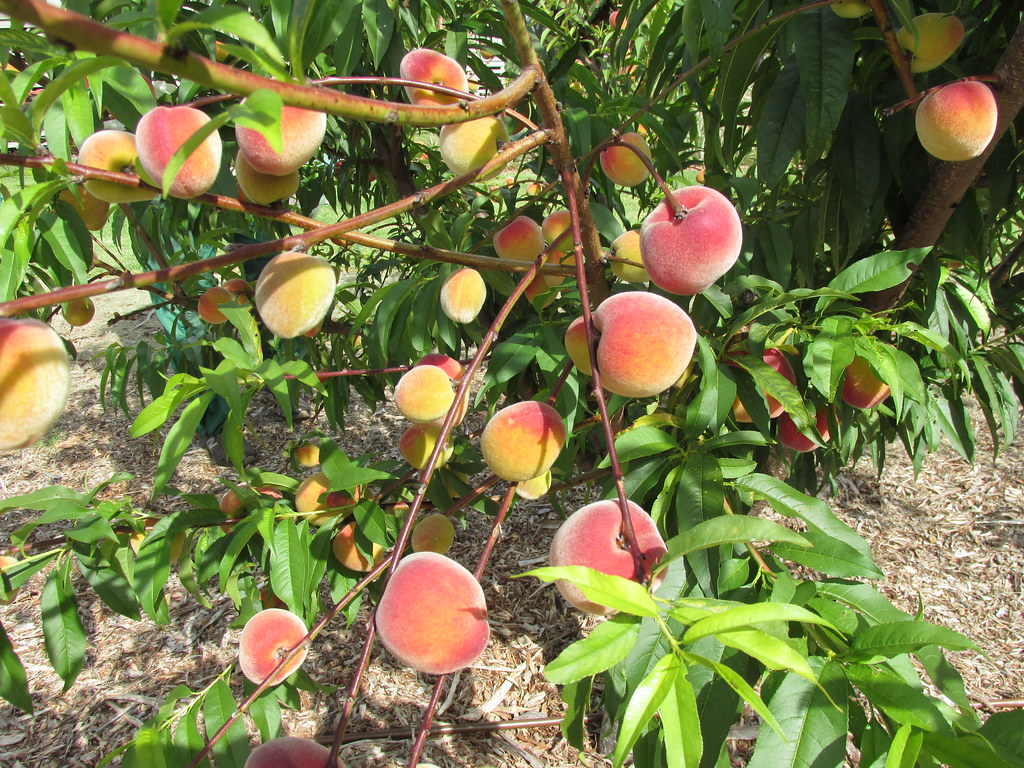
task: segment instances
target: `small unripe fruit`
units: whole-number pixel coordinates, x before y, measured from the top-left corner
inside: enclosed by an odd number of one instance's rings
[[[95,306],[92,300],[87,297],[77,299],[73,299],[69,301],[64,305],[63,312],[64,317],[68,324],[74,327],[78,327],[86,325],[93,319],[95,312]]]
[[[637,263],[636,265],[628,264],[618,261],[611,261],[611,271],[617,278],[626,282],[640,283],[650,281],[650,276],[642,265],[642,259],[640,249],[640,230],[630,230],[617,237],[611,245],[611,256],[628,259]]]
[[[866,3],[855,0],[838,0],[830,6],[835,13],[841,17],[846,18],[858,18],[871,12],[870,6]]]
[[[536,500],[547,494],[552,483],[552,476],[550,470],[537,477],[517,483],[516,488],[516,495],[525,500]]]
[[[455,532],[454,525],[449,517],[441,513],[431,513],[415,524],[411,537],[411,545],[414,552],[428,551],[443,555],[447,553],[453,544]]]

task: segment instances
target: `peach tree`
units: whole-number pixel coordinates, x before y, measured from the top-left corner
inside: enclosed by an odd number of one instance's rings
[[[40,512],[5,541],[0,568],[6,598],[39,571],[46,653],[68,687],[82,668],[86,638],[75,593],[87,589],[119,614],[169,622],[165,588],[172,572],[200,604],[227,593],[242,627],[238,686],[222,675],[201,691],[180,686],[112,759],[127,765],[325,765],[336,761],[377,638],[396,661],[436,680],[408,759],[417,765],[448,674],[472,664],[489,641],[485,597],[478,583],[517,499],[545,496],[567,517],[551,544],[551,564],[525,575],[557,583],[567,609],[611,616],[548,662],[546,676],[563,687],[565,738],[585,748],[585,721],[599,693],[616,765],[727,766],[724,741],[746,707],[761,723],[750,766],[843,766],[851,739],[863,766],[1020,766],[1019,712],[981,719],[944,651],[977,649],[968,638],[898,609],[873,586],[882,575],[867,544],[816,495],[865,452],[880,467],[897,442],[918,467],[942,439],[971,460],[976,435],[963,398],[975,398],[998,447],[1014,440],[1024,373],[1019,283],[1021,162],[1014,140],[1024,89],[1024,36],[1014,4],[849,0],[625,0],[620,4],[459,0],[211,3],[6,0],[0,119],[7,144],[0,216],[0,443],[8,451],[36,442],[61,414],[68,391],[65,343],[44,323],[61,307],[70,323],[89,322],[89,297],[127,289],[148,291],[165,327],[159,338],[106,352],[103,399],[132,416],[131,437],[160,436],[154,477],[115,476],[95,488],[47,487],[0,502],[0,508]],[[304,397],[340,432],[356,398],[410,419],[397,456],[350,456],[332,439],[297,457],[309,475],[301,480],[247,465],[244,434],[260,434],[249,407],[264,389],[290,414]],[[350,675],[331,747],[283,737],[280,712],[310,680],[300,666],[329,622],[364,622],[362,663]],[[175,488],[174,469],[215,408],[232,479],[205,495]],[[0,696],[27,711],[32,705],[25,670],[0,626]],[[446,556],[455,518],[491,528],[472,571]],[[142,483],[153,499],[141,510],[110,484]],[[564,510],[569,489],[588,484],[603,500]],[[264,743],[251,750],[242,718],[250,718]],[[468,413],[486,425],[479,435],[460,425]],[[58,539],[38,536],[42,525],[63,527]],[[134,253],[138,267],[119,263],[116,250]]]

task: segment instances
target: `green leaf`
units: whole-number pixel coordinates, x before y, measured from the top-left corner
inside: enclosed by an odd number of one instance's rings
[[[685,674],[685,670],[679,658],[674,653],[662,657],[634,691],[623,715],[613,758],[616,768],[622,766],[643,730],[674,687],[677,676]]]
[[[774,715],[758,694],[739,673],[722,663],[698,654],[684,652],[683,657],[688,662],[701,664],[710,668],[738,694],[758,714],[762,721],[781,734],[781,728]]]
[[[805,548],[796,548],[783,543],[773,544],[772,549],[777,555],[793,562],[822,572],[831,576],[853,578],[880,578],[879,570],[872,560],[846,543],[835,539],[832,535],[809,531],[804,534],[809,546]]]
[[[636,641],[639,634],[639,624],[634,620],[624,615],[618,615],[598,625],[588,636],[570,645],[545,667],[544,674],[548,679],[557,684],[567,684],[603,672],[626,658]]]
[[[757,177],[764,185],[773,186],[780,180],[803,142],[806,119],[806,101],[796,66],[788,62],[769,89],[758,127],[757,158]]]
[[[810,680],[794,674],[787,674],[772,696],[769,705],[781,728],[781,734],[762,724],[748,768],[805,768],[809,766],[843,766],[846,757],[847,735],[849,726],[847,705],[848,687],[838,664],[813,657],[810,661],[812,672]]]
[[[593,678],[586,678],[579,681],[567,684],[563,687],[561,693],[562,699],[566,706],[566,713],[560,725],[560,730],[568,743],[580,750],[585,749],[586,735],[586,715],[589,710]]]
[[[146,727],[137,732],[131,746],[131,758],[136,761],[136,765],[148,768],[166,768],[167,764],[163,742],[167,732],[151,727]]]
[[[715,635],[716,639],[726,645],[737,649],[753,657],[770,669],[787,669],[809,680],[816,680],[806,657],[786,642],[759,630],[750,630],[736,630]]]
[[[804,366],[810,382],[825,398],[829,402],[835,402],[839,383],[846,369],[852,362],[855,356],[852,334],[855,319],[845,316],[832,316],[824,319],[821,323],[819,332],[808,346],[807,353],[804,358]]]
[[[849,652],[850,658],[867,663],[872,663],[907,653],[911,653],[930,645],[937,645],[954,651],[971,650],[981,653],[977,645],[959,633],[941,626],[920,621],[898,621],[869,627],[855,637]]]
[[[962,734],[955,737],[926,732],[923,736],[923,750],[949,768],[1019,768],[1020,762],[1008,762],[998,755],[990,744],[975,734]]]
[[[643,426],[625,430],[616,436],[615,443],[619,460],[623,462],[638,458],[642,458],[672,451],[678,451],[680,447],[677,441],[672,437],[658,428],[651,426]],[[601,466],[604,466],[608,459],[602,461]]]
[[[682,768],[698,768],[703,752],[703,739],[700,727],[700,715],[694,690],[687,676],[687,671],[684,665],[675,677],[672,688],[665,697],[658,710],[664,742],[667,765]]]
[[[183,410],[177,422],[170,428],[162,446],[153,483],[152,498],[156,498],[170,479],[191,443],[201,419],[214,396],[214,391],[207,390],[188,404]]]
[[[387,52],[395,26],[395,16],[386,0],[368,0],[362,4],[363,27],[369,45],[374,66],[379,67]]]
[[[229,686],[222,679],[216,681],[209,689],[203,701],[203,711],[207,738],[211,738],[218,729],[224,725],[236,710],[237,706]],[[243,718],[237,718],[223,737],[214,745],[213,752],[218,768],[242,768],[249,753],[248,740]]]
[[[847,679],[867,697],[870,703],[882,709],[884,713],[897,722],[911,725],[919,729],[931,732],[951,733],[951,728],[940,712],[933,699],[921,691],[911,686],[899,675],[890,668],[884,665],[876,666],[855,663],[844,666]]]
[[[829,282],[828,288],[852,294],[880,291],[901,284],[911,276],[910,265],[917,266],[930,251],[932,247],[925,247],[896,251],[885,251],[860,260],[845,269]]]
[[[804,536],[770,520],[743,515],[725,515],[702,521],[683,533],[670,539],[667,543],[668,552],[661,562],[666,562],[702,549],[714,547],[722,544],[745,543],[756,541],[773,542],[785,542],[798,546],[809,546],[810,544]]]
[[[910,725],[902,725],[894,736],[886,757],[885,768],[912,768],[916,765],[924,735],[919,731],[914,731]]]
[[[304,608],[310,592],[309,576],[312,569],[310,554],[310,539],[307,521],[297,522],[296,518],[288,518],[279,522],[274,531],[274,542],[271,558],[271,586],[274,593],[290,607],[292,611],[300,615],[304,613]]]
[[[817,624],[836,629],[829,621],[799,606],[781,603],[756,603],[727,610],[697,621],[687,630],[682,639],[682,643],[691,643],[703,637],[754,626],[762,623],[797,621],[805,623]]]
[[[40,605],[45,646],[51,665],[64,682],[64,691],[68,690],[74,682],[83,665],[86,645],[86,634],[78,613],[78,607],[69,576],[70,561],[66,561],[60,567],[52,571],[47,578],[40,599]]]
[[[644,586],[634,581],[617,576],[605,574],[585,566],[542,567],[515,576],[517,578],[532,576],[549,583],[554,581],[563,580],[569,581],[579,587],[586,597],[591,601],[628,614],[651,617],[659,615],[657,605]]]
[[[1017,710],[998,712],[992,715],[979,729],[979,734],[992,744],[1005,759],[1024,764],[1024,710]]]
[[[48,84],[38,96],[32,101],[31,125],[33,132],[39,134],[46,113],[61,97],[69,89],[79,84],[91,74],[106,68],[118,66],[124,63],[120,58],[109,56],[90,58],[76,62],[64,69],[61,75]]]
[[[14,706],[29,714],[33,713],[33,706],[27,683],[27,677],[24,667],[17,655],[2,623],[0,623],[0,696]]]
[[[800,14],[795,18],[794,53],[806,102],[806,115],[805,130],[808,160],[819,157],[830,141],[839,123],[850,89],[851,76],[857,45],[846,21],[826,8],[817,8]]]
[[[249,14],[243,7],[234,5],[222,5],[210,8],[195,15],[188,21],[174,26],[165,33],[166,40],[169,44],[196,30],[209,29],[219,31],[250,43],[258,50],[269,56],[277,69],[271,73],[277,75],[287,74],[284,58],[274,39],[263,25]]]

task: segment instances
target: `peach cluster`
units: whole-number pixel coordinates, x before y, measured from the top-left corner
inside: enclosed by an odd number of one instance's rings
[[[40,440],[63,412],[70,390],[70,366],[64,342],[47,324],[34,319],[17,319],[0,318],[0,452],[24,448]]]
[[[571,233],[565,232],[568,223],[568,211],[558,211],[548,216],[541,226],[527,216],[518,216],[494,234],[493,243],[496,252],[500,258],[526,262],[533,262],[544,252],[546,247],[552,246],[544,260],[546,264],[571,264],[575,261],[560,249],[568,242],[568,248],[572,247]],[[525,294],[530,301],[561,284],[564,280],[563,276],[537,274],[526,287]],[[555,295],[551,295],[546,303],[553,301]]]
[[[282,109],[280,126],[281,130],[282,148],[280,152],[274,150],[263,134],[254,129],[239,125],[235,132],[239,151],[235,161],[236,180],[243,197],[254,203],[268,205],[291,197],[298,188],[299,178],[298,169],[314,157],[321,145],[326,131],[327,118],[325,113],[285,105]]]

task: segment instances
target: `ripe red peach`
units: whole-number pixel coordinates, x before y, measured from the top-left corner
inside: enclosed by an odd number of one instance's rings
[[[673,209],[667,200],[659,204],[641,226],[640,246],[643,263],[653,282],[665,291],[680,295],[694,295],[708,288],[732,267],[741,252],[743,237],[739,214],[731,202],[719,192],[709,187],[691,186],[673,191],[673,196],[687,210],[683,218],[677,220]]]
[[[796,378],[794,370],[783,352],[775,347],[764,351],[762,360],[782,375],[792,384],[796,385]],[[733,413],[737,422],[744,423],[754,422],[749,413],[738,397],[733,403]],[[769,416],[773,418],[777,417],[785,410],[779,401],[766,394]]]
[[[461,64],[444,54],[427,48],[419,48],[409,51],[402,59],[400,65],[400,75],[402,79],[440,85],[465,92],[469,90],[468,78]],[[405,86],[405,90],[410,102],[414,104],[430,106],[441,106],[457,103],[460,98],[438,93],[428,89]]]
[[[16,597],[18,591],[15,587],[8,591],[3,588],[3,582],[0,580],[0,605],[8,605],[12,603]],[[0,573],[20,562],[16,558],[6,555],[0,555]]]
[[[636,265],[628,264],[618,261],[611,261],[611,271],[619,279],[625,282],[641,283],[650,281],[650,276],[642,265],[642,259],[640,249],[640,231],[635,229],[623,233],[612,242],[610,254],[614,257],[628,259],[637,263]]]
[[[910,68],[913,73],[922,73],[937,68],[953,54],[962,42],[965,32],[962,22],[955,15],[940,13],[925,13],[915,17],[913,21],[914,31],[904,27],[897,31],[897,39],[901,46],[911,54]]]
[[[835,13],[841,17],[846,18],[858,18],[871,12],[870,6],[866,3],[858,0],[838,0],[830,6]]]
[[[108,216],[110,203],[97,197],[83,186],[78,190],[77,196],[71,189],[65,189],[60,193],[59,198],[70,205],[76,211],[89,231],[101,231]]]
[[[34,319],[17,319],[0,318],[0,452],[24,448],[41,439],[64,410],[70,389],[70,366],[63,341],[47,324]]]
[[[211,121],[201,110],[186,106],[171,107],[156,107],[141,117],[136,129],[136,142],[142,167],[157,186],[161,185],[164,172],[172,156],[194,133]],[[222,147],[219,134],[214,130],[191,154],[177,173],[169,189],[169,194],[174,197],[191,198],[207,192],[215,181],[220,170]]]
[[[604,172],[613,183],[623,186],[632,187],[638,185],[650,177],[650,172],[633,150],[620,144],[615,144],[602,151],[600,155],[600,163]],[[621,135],[621,143],[633,146],[649,159],[651,158],[651,151],[645,139],[639,133],[631,132]]]
[[[777,419],[777,438],[782,445],[795,451],[803,453],[815,450],[819,445],[802,433],[797,427],[788,413],[784,412]],[[817,412],[815,426],[824,443],[828,443],[831,438],[828,420],[827,408],[823,407]]]
[[[478,170],[494,157],[498,151],[510,139],[504,124],[499,118],[490,116],[466,122],[444,125],[440,130],[440,149],[441,157],[454,175],[459,176]]]
[[[264,743],[253,750],[247,759],[243,768],[326,768],[331,750],[315,741],[294,737],[279,737]],[[344,765],[339,762],[336,768],[344,768]]]
[[[454,381],[460,381],[464,372],[462,364],[449,356],[441,353],[429,353],[421,358],[415,365],[433,365],[442,368],[449,376]]]
[[[454,323],[469,323],[476,319],[485,302],[487,293],[486,284],[478,271],[470,268],[462,268],[454,272],[444,281],[440,293],[440,302],[442,310]]]
[[[845,402],[853,407],[861,409],[870,409],[878,405],[892,393],[890,387],[878,378],[864,357],[856,356],[850,365],[846,368],[842,391],[842,397]]]
[[[383,547],[376,542],[372,542],[372,548],[373,564],[369,561],[363,553],[358,550],[356,543],[356,523],[353,521],[341,527],[332,539],[332,550],[335,556],[343,566],[353,571],[366,573],[372,570],[374,566],[380,563],[384,555]]]
[[[287,200],[295,194],[299,186],[300,180],[298,170],[294,170],[284,175],[273,175],[256,171],[243,153],[239,151],[235,160],[235,173],[237,184],[247,201],[260,205],[269,206],[279,201]]]
[[[287,610],[271,608],[259,612],[247,621],[240,635],[239,648],[239,665],[242,672],[251,682],[260,683],[271,673],[287,652],[295,646],[308,633],[302,618]],[[304,648],[272,678],[271,685],[279,684],[300,667],[306,656],[306,648]]]
[[[629,397],[648,397],[665,391],[678,381],[691,361],[696,343],[696,331],[687,313],[670,300],[656,294],[639,291],[632,291],[613,295],[600,304],[592,315],[598,337],[596,354],[603,387],[611,392]],[[577,368],[586,375],[591,375],[590,361],[582,321],[581,317],[569,326],[566,336],[566,348]]]
[[[632,579],[635,575],[634,561],[625,538],[621,509],[617,500],[603,500],[584,506],[568,517],[559,528],[551,542],[549,560],[551,566],[586,566],[606,574]],[[647,576],[660,558],[668,552],[665,543],[650,515],[635,503],[627,502],[629,514],[640,550],[645,556],[644,566]],[[610,613],[611,609],[588,600],[576,585],[559,580],[556,585],[565,599],[575,607],[588,613],[604,615]],[[656,589],[661,580],[660,575],[652,580],[652,587]]]
[[[95,306],[93,301],[87,297],[77,299],[73,299],[64,304],[63,309],[63,315],[68,324],[73,327],[80,327],[86,325],[93,319],[95,312]]]
[[[442,368],[432,365],[416,365],[401,377],[395,387],[394,398],[396,406],[403,416],[414,422],[428,422],[444,417],[455,400],[455,393],[452,387],[452,380]]]
[[[573,242],[571,228],[571,215],[568,210],[560,209],[554,211],[546,216],[541,226],[544,240],[548,244],[553,245],[556,249],[567,252],[573,249]]]
[[[915,119],[918,138],[926,151],[938,159],[948,161],[964,161],[982,155],[995,134],[997,119],[997,105],[991,89],[984,83],[973,81],[952,83],[925,97],[919,104]]]
[[[258,130],[236,125],[236,137],[239,149],[253,169],[259,173],[277,176],[286,176],[296,171],[316,154],[325,136],[327,118],[325,113],[285,105],[282,109],[281,121],[282,151],[277,153]]]
[[[418,552],[403,558],[386,585],[375,614],[376,627],[382,644],[402,664],[425,674],[446,674],[469,666],[477,660],[486,647],[489,637],[486,602],[480,585],[470,572],[454,560],[434,552]]]
[[[424,469],[440,435],[440,429],[436,424],[420,423],[409,427],[403,434],[399,442],[399,450],[404,459],[414,468],[418,470]],[[450,443],[446,443],[439,456],[437,464],[437,468],[444,466],[452,455],[453,449]]]
[[[532,479],[548,471],[558,457],[564,444],[566,432],[561,416],[548,404],[535,401],[523,401],[506,407],[495,413],[485,426],[481,436],[480,449],[485,462],[498,477],[511,482],[518,482]]]
[[[493,238],[493,245],[498,256],[502,258],[519,261],[533,261],[544,251],[545,241],[541,226],[527,216],[519,216],[504,227],[496,232]]]
[[[79,147],[78,163],[84,165],[110,171],[130,173],[141,175],[141,168],[135,135],[127,131],[110,129],[104,129],[91,134]],[[158,193],[150,189],[123,185],[115,182],[90,179],[84,185],[86,190],[100,200],[112,203],[133,202],[153,199]]]
[[[290,251],[278,255],[265,265],[256,283],[254,298],[256,307],[262,320],[271,331],[282,338],[293,338],[305,333],[324,320],[333,301],[336,287],[336,278],[334,269],[329,262],[319,256]]]
[[[414,552],[430,551],[442,555],[446,554],[453,544],[455,532],[454,525],[449,517],[441,513],[431,513],[416,523],[411,535],[411,545]]]

